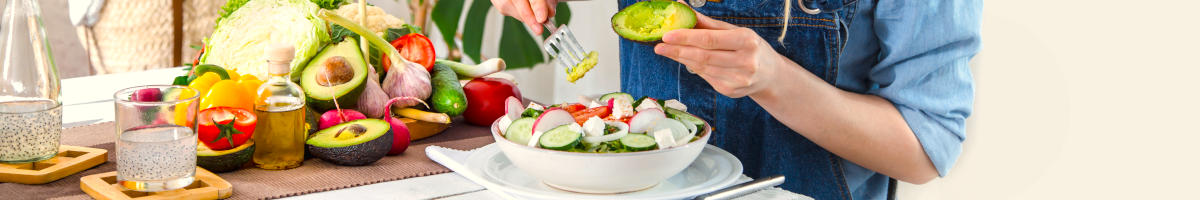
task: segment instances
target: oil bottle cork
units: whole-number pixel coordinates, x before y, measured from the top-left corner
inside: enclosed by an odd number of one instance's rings
[[[268,58],[268,73],[273,74],[285,74],[290,73],[290,63],[293,59],[295,50],[292,44],[285,43],[276,43],[268,46],[265,52]]]

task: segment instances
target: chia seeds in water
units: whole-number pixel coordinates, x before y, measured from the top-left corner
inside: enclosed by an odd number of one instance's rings
[[[61,113],[61,104],[48,100],[22,100],[14,101],[0,102],[0,162],[15,163],[33,162],[51,158],[58,153],[58,149],[61,133],[62,122]]]
[[[117,147],[117,162],[118,180],[127,181],[169,181],[181,178],[189,178],[194,175],[196,163],[197,136],[187,127],[171,125],[163,125],[144,128],[126,130],[120,133]]]

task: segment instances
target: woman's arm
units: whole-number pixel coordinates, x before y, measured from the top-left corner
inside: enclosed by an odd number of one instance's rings
[[[938,174],[923,148],[895,106],[887,100],[878,96],[848,92],[832,86],[792,62],[788,61],[791,66],[783,67],[774,76],[787,78],[775,78],[776,84],[749,96],[785,125],[833,153],[864,167],[909,183],[922,184],[934,179]]]

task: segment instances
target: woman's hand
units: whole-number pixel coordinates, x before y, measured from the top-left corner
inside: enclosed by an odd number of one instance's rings
[[[786,64],[796,65],[779,54],[763,39],[752,30],[712,19],[697,12],[698,23],[694,29],[683,29],[671,31],[664,35],[663,42],[655,46],[655,53],[672,59],[685,65],[689,71],[698,75],[707,81],[715,90],[724,95],[734,98],[739,98],[762,91],[773,83],[778,69]]]
[[[542,34],[542,25],[547,19],[547,18],[555,15],[555,9],[557,4],[557,0],[491,0],[493,5],[502,15],[511,16],[519,20],[528,26],[533,33],[538,35]]]

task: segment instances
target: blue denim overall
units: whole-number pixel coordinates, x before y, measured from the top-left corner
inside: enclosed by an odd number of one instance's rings
[[[683,65],[654,53],[653,46],[620,40],[621,90],[636,96],[648,96],[661,99],[678,99],[688,106],[688,111],[710,122],[714,130],[710,143],[729,151],[740,159],[745,168],[744,174],[754,178],[783,174],[787,179],[782,187],[787,190],[823,200],[852,199],[844,176],[841,159],[782,124],[749,98],[729,98],[717,92],[699,76],[688,73]],[[767,41],[776,51],[802,66],[808,71],[832,84],[838,72],[838,59],[846,38],[845,26],[855,10],[854,0],[815,0],[793,1],[788,32],[782,44],[777,39],[783,30],[784,0],[709,0],[706,4],[695,10],[715,19],[752,29]],[[803,2],[807,8],[822,10],[820,14],[810,15],[802,11],[798,2]],[[623,8],[637,2],[637,0],[619,0],[619,7]]]

